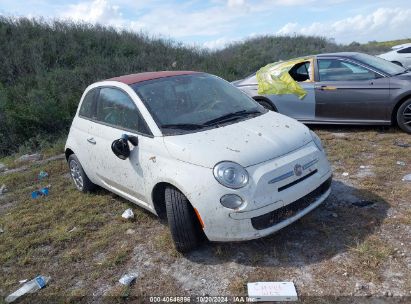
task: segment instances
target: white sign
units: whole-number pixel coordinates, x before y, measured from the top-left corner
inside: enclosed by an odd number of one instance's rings
[[[298,301],[297,293],[293,282],[257,282],[253,283],[247,283],[248,295],[249,297],[254,299],[257,301]]]

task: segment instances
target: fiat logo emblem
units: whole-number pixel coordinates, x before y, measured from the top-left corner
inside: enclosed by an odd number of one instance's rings
[[[294,168],[294,172],[296,176],[301,176],[303,172],[303,169],[301,165],[300,164],[296,164]]]

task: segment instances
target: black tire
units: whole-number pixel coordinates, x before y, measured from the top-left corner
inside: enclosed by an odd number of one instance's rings
[[[90,180],[84,171],[78,159],[75,155],[76,154],[71,154],[68,159],[68,164],[70,172],[71,177],[77,189],[82,192],[89,192],[93,191],[96,187],[96,185],[90,181]]]
[[[397,122],[399,127],[404,131],[411,134],[411,99],[408,99],[398,108],[397,113]]]
[[[167,216],[168,221],[172,237],[174,241],[177,251],[182,252],[187,252],[192,250],[199,245],[200,237],[200,227],[193,208],[187,198],[178,189],[171,187],[167,187],[165,190],[165,197]]]
[[[397,61],[392,61],[392,63],[393,63],[402,67],[403,67],[403,64]]]
[[[258,103],[265,108],[271,111],[275,111],[274,107],[267,101],[263,100],[257,100]]]

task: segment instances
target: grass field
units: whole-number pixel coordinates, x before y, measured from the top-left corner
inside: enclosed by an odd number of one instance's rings
[[[2,298],[19,287],[19,280],[32,278],[39,274],[51,276],[51,280],[45,289],[24,298],[25,303],[42,302],[52,299],[61,303],[84,301],[91,301],[120,300],[127,296],[246,295],[246,283],[256,281],[294,281],[300,297],[310,303],[310,296],[361,296],[382,297],[387,301],[411,302],[411,184],[401,181],[403,176],[411,172],[411,148],[400,147],[394,143],[411,143],[411,136],[394,129],[313,127],[322,139],[334,171],[334,179],[331,196],[317,209],[296,223],[271,236],[258,240],[240,243],[206,243],[196,251],[184,256],[174,250],[167,225],[154,216],[121,198],[102,189],[92,194],[83,194],[76,191],[70,179],[65,159],[19,164],[11,157],[0,160],[10,168],[23,168],[22,172],[0,173],[0,185],[5,184],[9,191],[0,197],[0,262],[1,268],[0,293]],[[131,287],[124,287],[117,282],[123,274],[137,270],[139,277]],[[31,191],[50,184],[50,195],[34,200],[30,196]],[[44,151],[44,159],[63,152],[61,144]],[[128,208],[134,209],[135,220],[122,220],[121,213]],[[38,181],[37,176],[42,169],[50,174],[48,178]],[[397,161],[405,162],[405,166],[398,165]]]

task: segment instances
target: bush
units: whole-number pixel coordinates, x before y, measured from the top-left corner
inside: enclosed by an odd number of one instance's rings
[[[266,64],[275,61],[304,55],[347,49],[324,38],[300,36],[286,37],[263,36],[230,45],[222,50],[213,52],[184,46],[171,40],[155,39],[141,33],[133,33],[125,31],[117,31],[113,28],[66,22],[47,23],[41,20],[27,19],[11,19],[0,16],[0,155],[10,154],[22,146],[29,146],[35,148],[35,143],[58,138],[67,132],[83,91],[90,84],[96,81],[124,74],[146,71],[169,70],[196,70],[209,72],[230,80],[242,78]],[[353,48],[360,50],[363,46],[354,43]],[[373,48],[388,48],[374,43]]]

